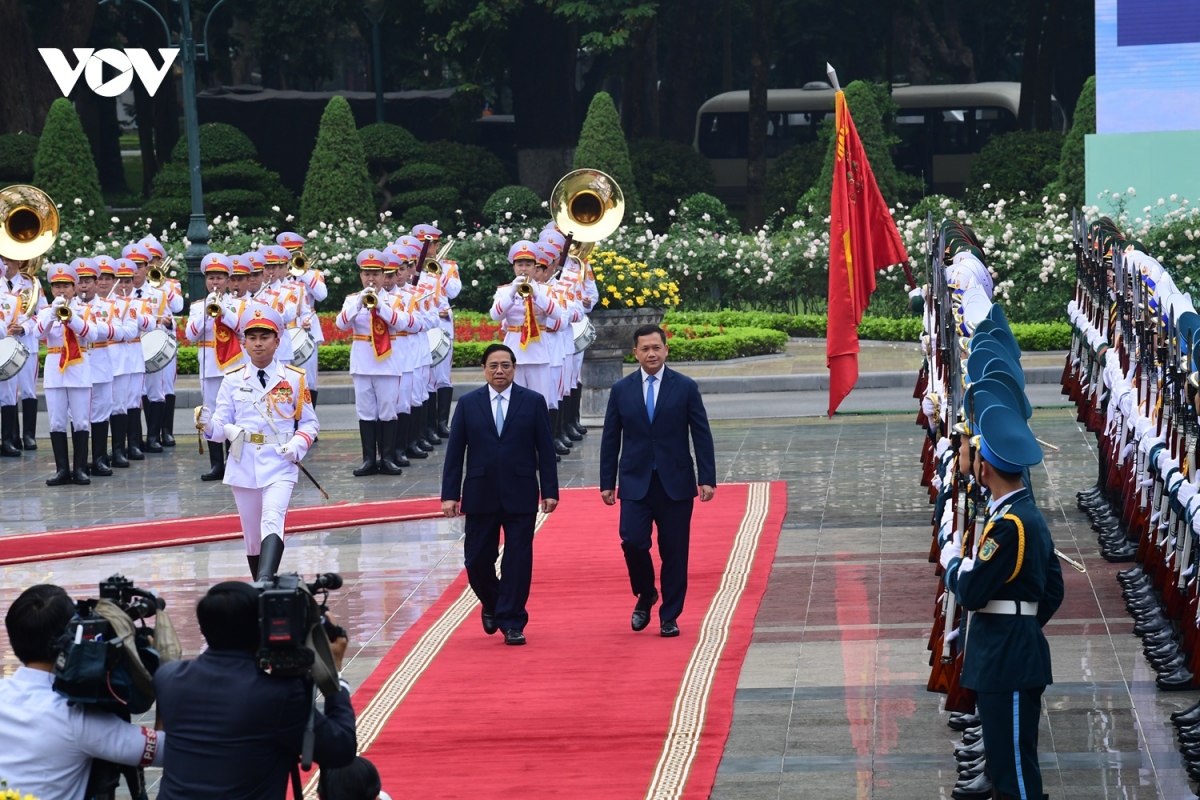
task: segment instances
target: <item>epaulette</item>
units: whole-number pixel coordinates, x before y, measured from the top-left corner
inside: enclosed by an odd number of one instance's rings
[[[284,366],[286,368],[299,373],[305,376],[306,372],[304,368],[297,367],[293,365],[289,364]]]

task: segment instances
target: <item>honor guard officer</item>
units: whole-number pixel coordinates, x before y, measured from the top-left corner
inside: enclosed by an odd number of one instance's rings
[[[76,273],[71,266],[64,264],[50,264],[47,270],[53,298],[51,305],[41,310],[35,319],[26,323],[26,327],[47,343],[47,359],[44,381],[50,425],[50,434],[56,468],[55,475],[46,481],[48,486],[71,484],[88,485],[88,445],[91,414],[90,403],[91,381],[87,358],[87,347],[93,329],[84,318],[85,305],[76,299]],[[68,421],[73,426],[74,467],[72,471],[68,444]]]
[[[506,330],[504,343],[517,355],[515,383],[541,394],[549,409],[554,388],[552,384],[550,350],[541,333],[545,330],[557,330],[561,325],[561,311],[544,286],[536,283],[532,277],[536,267],[537,249],[535,243],[522,239],[510,247],[508,258],[513,267],[515,279],[512,283],[500,286],[496,292],[490,312],[491,318],[502,323]]]
[[[313,261],[305,256],[307,262],[303,271],[293,268],[292,275],[293,284],[301,289],[301,313],[299,324],[312,336],[316,346],[308,360],[299,366],[305,369],[314,407],[318,400],[318,348],[325,340],[315,305],[327,299],[328,291],[324,276],[320,270],[314,268]],[[289,252],[294,268],[297,255],[303,255],[303,246],[306,242],[305,237],[293,232],[282,232],[276,236],[276,243]]]
[[[419,349],[424,380],[417,394],[420,407],[422,441],[434,446],[442,444],[438,429],[437,378],[432,360],[432,352],[427,337]],[[433,330],[441,327],[443,315],[449,316],[449,302],[442,291],[440,266],[436,267],[437,273],[432,272],[428,265],[438,263],[428,255],[425,262],[417,265],[417,292],[426,330]],[[426,232],[430,238],[430,253],[436,245],[436,234]],[[437,231],[430,226],[425,226],[430,230]]]
[[[184,312],[185,296],[179,281],[171,277],[166,270],[166,256],[164,247],[152,235],[139,240],[139,244],[149,255],[149,268],[159,270],[162,274],[162,281],[159,289],[165,293],[167,300],[167,311],[174,317]],[[176,399],[175,388],[177,380],[178,367],[177,352],[163,369],[163,389],[165,402],[161,425],[161,442],[164,447],[175,447],[173,431]]]
[[[395,450],[396,420],[396,385],[391,358],[393,333],[413,330],[413,317],[389,302],[387,297],[382,295],[382,271],[387,259],[381,250],[368,249],[360,252],[357,257],[363,290],[347,296],[335,322],[339,329],[353,331],[349,369],[354,384],[356,413],[358,418],[364,463],[352,473],[357,477],[377,474],[382,470],[375,451],[390,455]],[[389,460],[383,466],[386,474],[399,474],[400,467]]]
[[[171,308],[172,300],[164,289],[153,286],[148,279],[150,255],[138,242],[123,247],[122,256],[138,265],[133,281],[133,297],[145,301],[149,313],[155,321],[155,329],[164,331],[175,336],[175,326]],[[146,424],[146,439],[140,447],[144,453],[163,453],[163,448],[161,440],[162,424],[166,409],[165,396],[166,378],[163,370],[144,373],[141,402]],[[141,441],[141,428],[139,419],[137,424],[131,427],[131,432]]]
[[[276,576],[284,549],[284,519],[298,474],[298,465],[318,435],[319,424],[311,403],[303,369],[281,364],[273,358],[285,329],[282,317],[266,304],[251,304],[240,326],[245,334],[245,350],[250,363],[227,374],[222,381],[214,410],[204,405],[197,409],[196,420],[210,442],[228,442],[231,448],[223,482],[231,486],[241,521],[251,573],[259,582]]]
[[[405,383],[408,389],[410,409],[407,423],[408,433],[404,446],[406,457],[410,459],[426,459],[435,446],[427,438],[426,407],[432,360],[430,352],[424,337],[414,337],[411,343],[412,351],[412,380]],[[413,235],[400,236],[396,243],[401,249],[399,253],[405,267],[398,287],[403,300],[403,306],[415,319],[414,331],[423,333],[433,328],[437,323],[436,313],[431,311],[421,284],[422,266],[419,259],[424,244]]]
[[[90,395],[92,458],[89,470],[89,475],[105,477],[113,474],[108,462],[107,446],[109,422],[113,406],[113,374],[112,351],[123,335],[113,302],[100,292],[100,267],[93,259],[81,258],[70,263],[77,276],[79,298],[82,305],[81,316],[93,330],[87,347],[91,389]],[[107,286],[111,290],[111,280]]]
[[[23,433],[21,440],[23,450],[30,451],[36,450],[36,427],[38,404],[36,389],[38,368],[38,358],[29,357],[16,377],[21,409],[20,429]],[[19,270],[26,262],[13,260],[0,256],[0,261],[5,265],[5,284],[10,292],[22,298],[23,302],[19,317],[24,331],[32,330],[25,323],[35,317],[38,312],[48,304],[46,298],[30,276]],[[15,335],[32,355],[38,351],[38,341],[35,333],[29,332],[23,335]],[[36,308],[28,308],[29,303],[36,297]]]
[[[203,406],[215,409],[223,379],[226,374],[243,366],[244,354],[238,331],[239,313],[246,304],[225,294],[229,277],[235,266],[242,267],[248,275],[249,263],[244,256],[229,257],[211,252],[202,259],[201,266],[208,295],[203,299],[192,303],[185,333],[188,339],[197,345]],[[225,476],[225,454],[221,443],[209,441],[210,470],[200,476],[203,481],[223,480]]]
[[[17,398],[18,400],[18,383],[15,375],[8,379],[0,380],[0,456],[19,458],[22,454],[19,432]],[[16,338],[24,334],[24,328],[20,324],[20,298],[7,290],[7,283],[0,282],[0,340],[7,338]]]
[[[285,329],[281,335],[276,360],[286,364],[292,364],[294,353],[292,339],[285,328],[294,327],[299,312],[298,297],[293,296],[291,287],[284,284],[281,280],[286,274],[290,258],[288,251],[283,247],[276,245],[269,245],[259,250],[265,262],[263,285],[255,298],[273,307],[281,316],[284,321]]]
[[[1043,460],[1040,447],[1021,414],[1000,403],[986,407],[978,414],[979,442],[975,476],[989,492],[988,521],[971,554],[965,554],[959,532],[941,550],[945,585],[970,613],[961,684],[977,693],[976,703],[994,796],[1003,800],[1044,797],[1037,750],[1042,693],[1052,681],[1050,651],[1042,629],[1061,604],[1064,593],[1063,580],[1050,532],[1021,474]]]

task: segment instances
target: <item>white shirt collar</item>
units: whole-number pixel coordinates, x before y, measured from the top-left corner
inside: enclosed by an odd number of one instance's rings
[[[1004,503],[1006,501],[1014,495],[1024,490],[1024,486],[993,500],[989,501],[989,511],[993,512],[1001,507]]]
[[[656,374],[652,376],[643,368],[639,367],[639,371],[641,374],[641,380],[644,385],[649,377],[654,377],[659,384],[661,382],[664,375],[665,365],[663,365]]]
[[[503,397],[506,403],[511,402],[512,383],[504,391],[499,393],[489,384],[488,387],[490,396],[489,397],[489,403],[495,403],[496,397],[499,396]]]

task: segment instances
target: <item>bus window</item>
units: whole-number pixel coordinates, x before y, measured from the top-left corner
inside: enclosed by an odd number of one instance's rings
[[[748,157],[748,114],[741,112],[726,112],[722,113],[705,113],[700,117],[698,143],[699,152],[707,158],[727,159],[732,158],[744,159]],[[773,160],[797,142],[816,140],[819,125],[826,115],[822,112],[769,112],[767,119],[767,157]]]

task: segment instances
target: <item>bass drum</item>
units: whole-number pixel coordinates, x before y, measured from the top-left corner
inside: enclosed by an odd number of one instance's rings
[[[597,334],[594,326],[589,319],[586,318],[577,322],[571,323],[574,339],[574,353],[577,354],[584,351],[595,341]]]
[[[434,328],[427,331],[427,334],[432,360],[431,366],[437,366],[450,355],[452,347],[452,341],[448,333],[444,330],[440,328]]]
[[[24,366],[29,356],[29,351],[21,341],[12,337],[0,338],[0,380],[9,380],[16,376]]]
[[[311,357],[316,348],[316,342],[308,331],[299,327],[289,329],[288,333],[291,338],[293,349],[293,356],[292,363],[297,366],[301,365],[308,361]]]
[[[178,343],[173,331],[155,330],[144,334],[141,338],[141,343],[145,365],[145,372],[149,374],[156,373],[163,370],[170,362],[175,355],[178,347]]]

